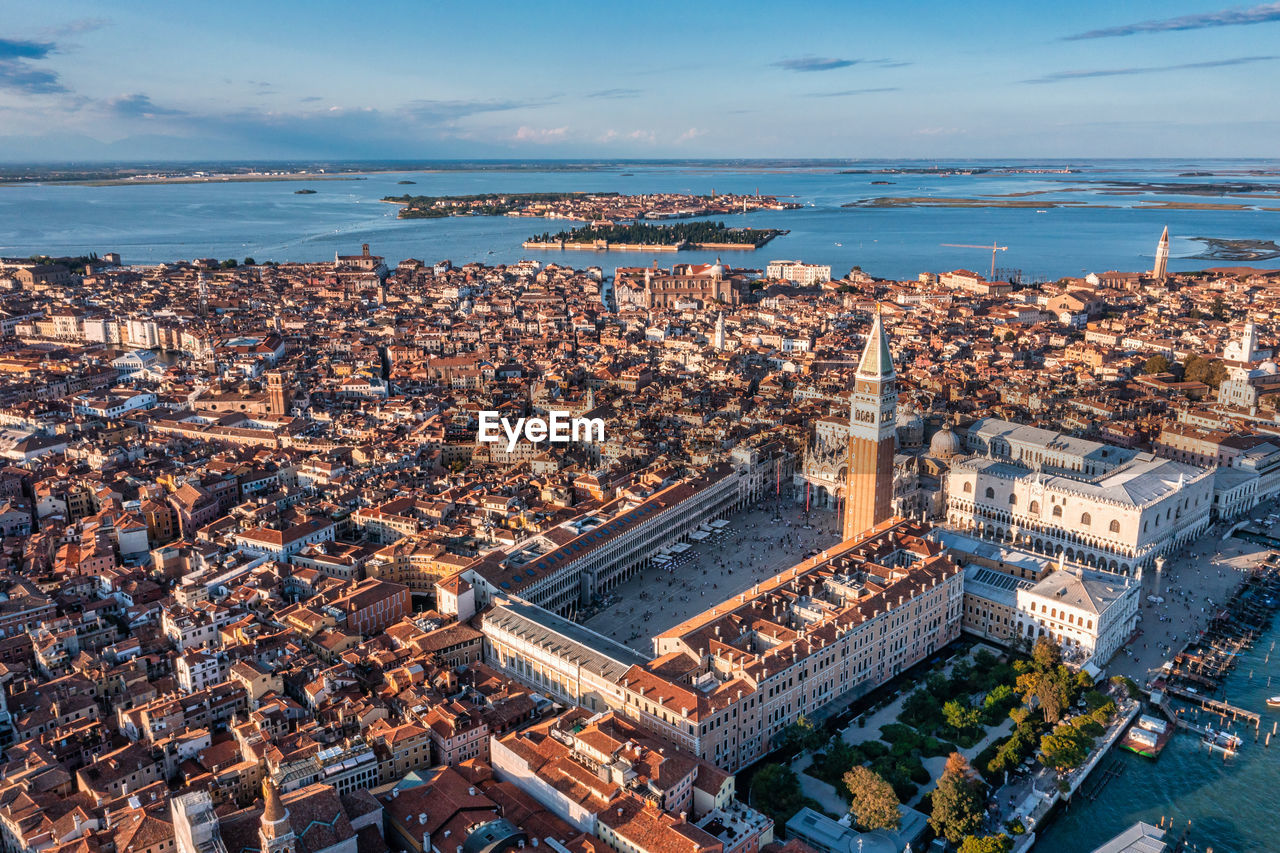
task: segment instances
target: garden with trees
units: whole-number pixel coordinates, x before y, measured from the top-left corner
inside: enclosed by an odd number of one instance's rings
[[[1097,736],[1101,735],[1117,711],[1116,702],[1094,688],[1092,679],[1085,673],[1074,671],[1062,663],[1060,648],[1050,640],[1042,636],[1033,648],[1031,659],[1014,662],[1016,705],[1008,712],[1016,727],[1010,735],[990,745],[977,756],[974,763],[987,780],[994,783],[1032,757],[1037,757],[1045,766],[1064,771],[1077,768],[1087,759]],[[1082,713],[1063,721],[1069,710],[1082,705]]]
[[[1215,390],[1227,376],[1227,368],[1225,362],[1219,359],[1192,354],[1187,356],[1181,364],[1171,360],[1163,355],[1157,354],[1151,356],[1144,361],[1139,372],[1145,375],[1171,373],[1178,381],[1203,383]]]
[[[915,805],[926,814],[933,832],[967,853],[1000,853],[1012,848],[1011,836],[1026,831],[1016,820],[991,835],[986,809],[990,790],[1007,782],[1008,775],[1037,761],[1050,769],[1069,771],[1082,765],[1117,712],[1116,702],[1095,687],[1090,677],[1065,665],[1058,645],[1042,636],[1025,656],[998,657],[986,648],[955,660],[949,668],[939,663],[902,701],[896,720],[880,726],[878,736],[850,744],[843,731],[850,717],[842,715],[818,726],[802,718],[776,735],[774,761],[755,772],[750,800],[782,827],[803,806],[823,812],[822,806],[804,794],[800,778],[787,764],[804,751],[812,755],[802,772],[831,786],[847,802],[857,826],[864,830],[897,828],[900,804],[911,803],[934,778],[925,761],[948,757],[934,788]],[[995,728],[1012,725],[1012,732],[991,742],[970,761],[961,751],[974,749]],[[1120,696],[1130,685],[1117,677],[1111,684]],[[871,706],[871,713],[896,700],[891,696]]]

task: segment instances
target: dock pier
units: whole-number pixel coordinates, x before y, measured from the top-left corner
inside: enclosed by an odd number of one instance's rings
[[[1165,686],[1165,692],[1182,700],[1195,705],[1224,719],[1228,717],[1233,721],[1243,720],[1251,724],[1257,729],[1260,725],[1261,717],[1259,713],[1235,706],[1223,701],[1200,695],[1172,685]],[[1175,722],[1179,722],[1182,718],[1175,715]]]

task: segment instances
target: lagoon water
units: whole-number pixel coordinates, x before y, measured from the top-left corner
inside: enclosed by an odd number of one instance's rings
[[[1195,735],[1179,731],[1155,762],[1120,749],[1113,752],[1123,764],[1123,773],[1108,783],[1093,803],[1079,797],[1068,809],[1060,810],[1047,831],[1037,840],[1036,853],[1072,853],[1091,850],[1139,820],[1158,825],[1162,817],[1175,826],[1171,842],[1190,824],[1187,839],[1203,851],[1210,847],[1216,853],[1275,853],[1280,847],[1280,736],[1273,737],[1269,748],[1265,746],[1265,736],[1280,719],[1280,709],[1265,707],[1266,698],[1280,692],[1280,623],[1241,656],[1240,662],[1224,683],[1224,694],[1230,703],[1262,713],[1262,738],[1255,743],[1253,729],[1240,725],[1229,727],[1245,739],[1236,756],[1225,760],[1220,752],[1208,753]],[[1219,720],[1205,716],[1202,721],[1220,728]]]
[[[1148,270],[1161,229],[1168,224],[1173,237],[1170,270],[1188,270],[1229,263],[1191,258],[1205,248],[1191,237],[1280,240],[1280,213],[1262,207],[1280,208],[1280,161],[1151,161],[1032,162],[1001,162],[1014,168],[1076,169],[1075,173],[947,175],[939,174],[839,174],[839,168],[875,170],[896,165],[882,162],[816,167],[763,167],[751,164],[612,164],[589,170],[373,172],[357,180],[335,180],[106,186],[32,185],[0,187],[0,256],[118,251],[129,264],[206,257],[288,261],[318,261],[357,251],[365,241],[393,264],[400,259],[506,262],[527,258],[612,270],[616,266],[706,259],[707,253],[537,252],[520,248],[524,238],[569,226],[567,222],[505,217],[398,220],[396,206],[379,202],[382,197],[407,193],[431,195],[547,191],[690,192],[759,192],[800,201],[804,209],[723,217],[728,225],[787,228],[791,232],[754,252],[731,253],[726,264],[759,268],[775,257],[830,264],[838,277],[856,265],[879,277],[914,278],[919,271],[967,268],[986,273],[991,263],[991,251],[944,247],[944,243],[1003,245],[995,264],[1032,280],[1109,270]],[[844,203],[883,196],[1036,199],[1045,205],[1037,208],[843,208]],[[1265,185],[1268,197],[1162,194],[1098,183],[1104,181],[1203,183],[1230,180]],[[1250,210],[1144,210],[1160,202],[1250,204]],[[1053,207],[1052,202],[1085,202],[1089,207]],[[918,169],[935,164],[915,162],[900,165]],[[1278,259],[1258,266],[1280,266]]]

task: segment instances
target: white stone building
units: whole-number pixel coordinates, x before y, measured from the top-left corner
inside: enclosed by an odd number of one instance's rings
[[[1128,575],[1151,565],[1154,558],[1200,535],[1209,526],[1214,482],[1212,470],[1125,449],[1076,439],[1053,432],[989,420],[976,423],[963,442],[970,455],[953,459],[946,480],[946,519],[952,528],[1071,562]]]
[[[778,279],[790,281],[807,286],[831,281],[831,269],[830,265],[809,264],[796,260],[775,260],[769,262],[766,268],[766,277],[772,279]]]
[[[1032,644],[1038,636],[1047,635],[1061,646],[1067,659],[1082,664],[1091,662],[1100,669],[1132,635],[1137,625],[1141,582],[1109,573],[1064,569],[1051,573],[1034,585],[1017,589],[1017,634]]]

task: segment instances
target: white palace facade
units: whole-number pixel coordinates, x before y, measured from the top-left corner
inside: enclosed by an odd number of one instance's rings
[[[1125,574],[1152,567],[1154,559],[1198,536],[1209,527],[1213,495],[1213,470],[1130,450],[994,419],[982,419],[967,429],[963,442],[966,455],[953,459],[947,478],[947,522],[951,528],[1072,563]]]

